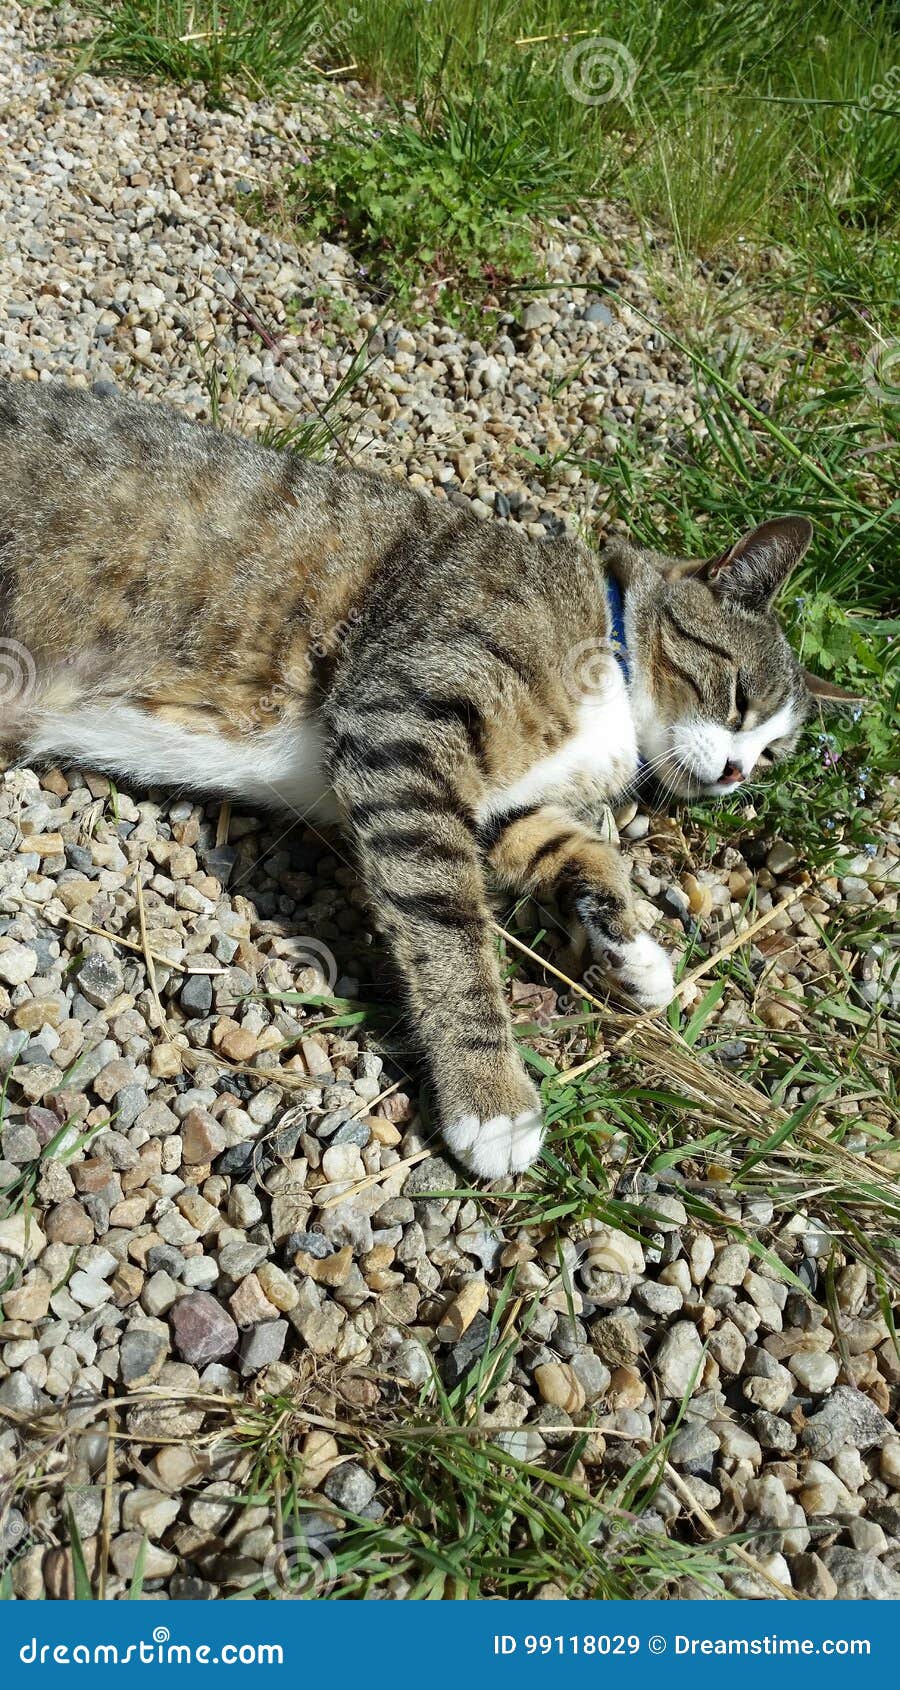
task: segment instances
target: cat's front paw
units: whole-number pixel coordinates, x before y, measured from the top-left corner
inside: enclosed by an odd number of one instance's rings
[[[444,1137],[449,1147],[463,1164],[479,1179],[492,1180],[525,1170],[538,1158],[543,1138],[543,1125],[539,1106],[535,1098],[535,1105],[512,1115],[500,1114],[485,1118],[475,1113],[462,1114],[444,1126]]]
[[[616,985],[636,999],[641,1008],[646,1010],[665,1007],[671,1002],[675,992],[675,983],[672,962],[668,953],[647,932],[639,932],[633,939],[598,946],[598,957]]]

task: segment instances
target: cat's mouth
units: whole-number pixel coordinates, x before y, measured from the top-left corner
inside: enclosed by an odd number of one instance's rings
[[[726,761],[719,775],[712,778],[684,766],[684,760],[671,755],[645,765],[645,776],[656,784],[662,793],[670,798],[695,799],[701,797],[727,797],[742,787],[749,777],[749,773],[730,760]]]
[[[746,777],[746,772],[736,763],[729,759],[725,764],[721,773],[716,780],[708,782],[702,784],[701,789],[705,796],[727,796],[741,786]]]

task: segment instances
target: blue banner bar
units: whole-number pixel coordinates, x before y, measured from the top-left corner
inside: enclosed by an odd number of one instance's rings
[[[324,1686],[359,1685],[361,1690],[402,1690],[423,1680],[428,1690],[471,1690],[471,1686],[549,1686],[621,1682],[628,1689],[783,1684],[793,1689],[865,1685],[894,1671],[898,1645],[896,1604],[843,1602],[456,1602],[322,1602],[286,1599],[270,1602],[9,1603],[0,1623],[0,1685],[26,1686],[88,1675],[100,1690],[108,1671],[110,1687],[153,1683],[163,1676],[175,1684],[208,1683],[211,1668],[217,1684],[305,1687],[316,1673]]]

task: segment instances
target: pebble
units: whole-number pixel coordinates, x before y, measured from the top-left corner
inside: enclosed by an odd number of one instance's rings
[[[186,1164],[206,1164],[214,1160],[225,1149],[227,1141],[224,1129],[217,1120],[202,1109],[194,1108],[188,1114],[181,1125],[182,1157]]]
[[[236,1323],[218,1301],[205,1291],[199,1290],[177,1300],[172,1311],[172,1324],[175,1346],[185,1362],[200,1367],[231,1354],[237,1349],[239,1333]]]
[[[13,941],[5,942],[0,940],[0,980],[13,987],[21,985],[32,978],[38,967],[38,959],[34,950],[27,946]]]
[[[663,1339],[656,1354],[655,1367],[663,1395],[678,1399],[683,1398],[699,1375],[703,1354],[703,1346],[696,1327],[690,1321],[678,1321],[672,1326]]]
[[[778,877],[788,873],[797,866],[799,859],[799,854],[793,845],[780,839],[772,845],[766,856],[766,865],[772,874]]]
[[[323,1494],[341,1510],[354,1515],[362,1515],[374,1498],[376,1491],[376,1481],[360,1464],[350,1462],[331,1469],[322,1486]]]
[[[277,1312],[264,1293],[260,1282],[255,1273],[250,1273],[241,1281],[236,1290],[228,1300],[229,1309],[239,1328],[253,1327],[257,1322],[274,1319]]]
[[[804,1446],[820,1461],[829,1461],[848,1445],[864,1451],[881,1444],[893,1436],[893,1428],[885,1416],[865,1393],[847,1386],[837,1386],[817,1414],[807,1419],[801,1435]]]
[[[119,1364],[123,1385],[130,1390],[140,1389],[152,1383],[158,1375],[169,1353],[169,1345],[166,1335],[153,1330],[134,1327],[123,1333],[119,1349]]]
[[[736,1286],[741,1284],[749,1267],[750,1255],[748,1248],[743,1244],[731,1243],[718,1252],[708,1270],[708,1279],[710,1284]]]
[[[124,978],[122,967],[117,961],[98,954],[93,954],[87,958],[80,968],[77,975],[79,989],[90,1004],[102,1009],[111,1004],[123,992]]]
[[[39,1258],[46,1246],[47,1240],[33,1213],[29,1210],[23,1210],[0,1218],[0,1254],[6,1254],[23,1263]]]
[[[839,1363],[837,1358],[829,1354],[810,1351],[797,1353],[790,1357],[787,1364],[790,1370],[803,1388],[815,1395],[820,1395],[829,1391],[836,1381],[839,1371]]]
[[[288,1331],[288,1321],[279,1319],[269,1319],[242,1334],[240,1345],[240,1365],[242,1374],[246,1376],[258,1372],[265,1366],[278,1360],[283,1351]]]
[[[584,1387],[573,1367],[565,1363],[545,1363],[535,1368],[534,1379],[543,1401],[569,1413],[579,1413],[585,1404],[586,1396]]]

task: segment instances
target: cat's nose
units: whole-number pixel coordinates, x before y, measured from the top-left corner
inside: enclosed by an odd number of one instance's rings
[[[735,785],[741,781],[743,777],[743,771],[732,760],[727,761],[719,778],[721,784]]]

